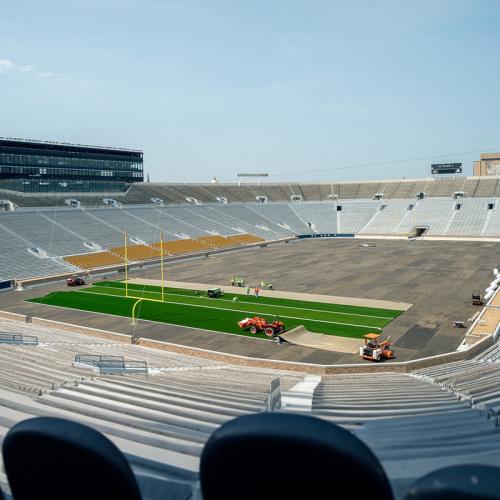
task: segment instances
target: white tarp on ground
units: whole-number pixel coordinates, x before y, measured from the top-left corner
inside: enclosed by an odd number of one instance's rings
[[[301,325],[279,335],[280,338],[296,345],[339,352],[354,354],[359,352],[359,348],[364,344],[364,340],[343,337],[339,337],[310,332],[305,327]]]

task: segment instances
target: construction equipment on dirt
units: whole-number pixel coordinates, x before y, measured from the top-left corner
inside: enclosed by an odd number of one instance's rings
[[[378,338],[382,335],[370,333],[370,334],[364,335],[365,342],[364,346],[360,348],[359,354],[364,358],[379,361],[381,357],[392,358],[394,357],[394,352],[390,348],[390,335],[387,341],[384,341],[378,344]]]
[[[68,286],[78,286],[85,285],[85,281],[82,277],[75,275],[70,278],[66,280],[67,287]]]
[[[482,297],[479,290],[474,290],[472,293],[472,305],[477,305],[481,306],[483,303]]]
[[[279,316],[275,316],[272,323],[270,323],[264,318],[257,317],[251,318],[246,318],[237,323],[242,328],[249,328],[251,334],[256,334],[263,331],[268,337],[273,337],[285,331],[284,324],[279,320]]]
[[[464,322],[460,321],[455,321],[453,324],[453,328],[464,328],[466,327]]]

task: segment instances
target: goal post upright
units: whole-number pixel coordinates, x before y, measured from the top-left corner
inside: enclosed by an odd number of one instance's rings
[[[163,257],[163,233],[161,232],[160,244],[161,258],[161,278],[162,286],[161,284],[162,294],[162,302],[164,302],[164,276]]]
[[[126,293],[126,297],[128,297],[128,275],[127,256],[127,232],[125,229],[125,275]]]

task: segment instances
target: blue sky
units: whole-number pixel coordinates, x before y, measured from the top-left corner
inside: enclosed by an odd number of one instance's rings
[[[184,182],[208,182],[214,174],[222,182],[236,182],[236,172],[269,173],[269,182],[300,181],[333,181],[430,177],[430,163],[463,162],[464,175],[471,175],[481,152],[500,152],[499,117],[500,59],[500,3],[496,0],[422,0],[416,1],[230,0],[85,0],[0,0],[0,136],[137,148],[144,150],[145,170],[153,181]]]

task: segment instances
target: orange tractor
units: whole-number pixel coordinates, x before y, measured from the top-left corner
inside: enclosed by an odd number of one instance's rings
[[[237,323],[242,328],[249,328],[251,334],[255,334],[263,331],[268,337],[272,337],[277,335],[285,330],[284,325],[279,319],[279,316],[275,316],[272,323],[269,323],[266,319],[258,317],[250,318],[246,318]]]
[[[85,285],[85,281],[82,277],[75,275],[70,278],[66,280],[67,287],[68,286],[78,286]]]
[[[387,341],[384,341],[378,344],[378,338],[382,335],[378,334],[368,334],[364,336],[365,342],[364,346],[360,348],[360,355],[364,358],[379,361],[381,356],[388,358],[394,358],[394,352],[390,348],[390,335]]]

